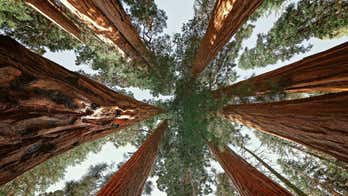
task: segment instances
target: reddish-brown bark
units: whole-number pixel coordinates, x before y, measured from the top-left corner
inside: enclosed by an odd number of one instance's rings
[[[201,42],[193,62],[192,73],[194,75],[196,75],[203,71],[206,66],[214,59],[217,54],[225,45],[231,38],[234,34],[240,27],[248,18],[261,4],[264,0],[216,0],[216,2],[206,33]]]
[[[43,15],[50,20],[55,23],[59,26],[64,30],[72,35],[78,39],[80,39],[81,32],[80,32],[79,28],[64,15],[60,10],[47,0],[43,1],[44,0],[25,0],[25,2]]]
[[[98,195],[101,196],[127,195],[132,196],[140,196],[142,192],[146,179],[147,179],[152,167],[153,166],[162,140],[166,129],[167,129],[167,122],[165,121],[159,125],[157,129],[152,132],[141,146],[125,164],[117,171],[103,188],[99,191]]]
[[[210,149],[212,153],[218,161],[223,168],[226,173],[230,178],[232,182],[238,191],[242,196],[253,196],[257,195],[262,196],[267,196],[276,195],[278,196],[291,195],[287,190],[282,187],[260,172],[244,160],[227,146],[225,146],[223,151],[220,151],[214,144],[209,144]]]
[[[238,95],[239,90],[243,88],[250,88],[250,91],[254,94],[264,94],[273,90],[276,90],[290,92],[304,92],[309,93],[317,91],[333,92],[348,91],[348,42],[345,43],[323,52],[311,56],[299,61],[267,73],[245,80],[224,88],[217,90],[213,92],[215,96],[229,96]]]
[[[331,155],[342,161],[348,162],[348,92],[337,93],[296,100],[284,101],[272,103],[245,104],[241,105],[232,105],[226,106],[223,110],[224,115],[229,119],[238,121],[243,124],[252,128],[296,142]]]
[[[17,176],[50,158],[66,151],[82,143],[100,138],[120,129],[153,116],[162,111],[159,109],[115,92],[99,83],[77,73],[69,71],[62,67],[30,51],[14,40],[4,36],[0,36],[0,152],[0,184],[4,184]]]
[[[101,0],[63,0],[62,3],[70,10],[81,19],[81,21],[94,31],[98,35],[107,39],[110,40],[133,60],[138,61],[136,62],[144,63],[151,66],[150,60],[148,56],[148,51],[145,45],[140,38],[134,26],[133,26],[129,17],[124,10],[121,4],[118,0],[111,1]]]

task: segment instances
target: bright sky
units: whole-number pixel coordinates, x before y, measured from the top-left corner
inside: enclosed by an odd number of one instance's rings
[[[127,152],[134,152],[135,148],[132,146],[127,146],[116,149],[112,144],[108,143],[102,148],[102,150],[96,154],[94,153],[90,153],[87,158],[82,164],[67,168],[66,175],[64,179],[50,187],[49,191],[60,189],[64,186],[64,182],[71,180],[77,180],[83,176],[86,173],[89,166],[104,162],[111,163],[117,163],[123,161],[123,154]],[[155,0],[159,8],[166,11],[168,18],[167,25],[168,23],[168,28],[165,32],[171,35],[181,31],[182,24],[193,17],[193,0]],[[333,40],[326,40],[312,39],[308,41],[315,46],[307,53],[295,56],[288,61],[279,63],[262,68],[246,71],[238,69],[238,73],[241,77],[240,80],[249,77],[254,73],[257,75],[277,68],[301,59],[304,57],[330,48],[341,43],[348,41],[348,36]],[[74,64],[75,58],[72,51],[65,51],[67,52],[55,53],[51,53],[49,52],[45,54],[46,57],[62,65],[68,69],[75,71],[81,69],[88,73],[96,73],[86,65],[78,67]],[[250,39],[246,40],[242,45],[252,47],[256,44],[256,35],[261,32],[267,32],[272,26],[279,16],[280,12],[274,12],[270,16],[259,19],[256,23],[256,27]],[[134,94],[136,99],[140,100],[153,98],[152,97],[149,91],[136,88],[128,88],[127,90],[132,91]],[[157,196],[166,195],[155,189],[152,195]],[[250,146],[253,150],[259,146],[259,142],[255,142]],[[253,139],[256,139],[248,128],[247,130],[243,130],[244,134],[249,133]],[[213,165],[220,171],[222,170],[215,161]],[[274,163],[275,159],[270,161]]]
[[[165,10],[167,14],[168,18],[167,23],[167,28],[166,32],[170,35],[181,32],[181,30],[182,24],[188,20],[193,18],[193,0],[155,0],[155,1],[159,8]]]

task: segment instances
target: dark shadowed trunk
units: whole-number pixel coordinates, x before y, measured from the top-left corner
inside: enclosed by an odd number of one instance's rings
[[[161,111],[160,109],[138,101],[115,92],[97,82],[77,73],[69,71],[62,67],[30,51],[11,38],[0,36],[0,145],[0,184],[3,184],[50,158],[66,151],[85,142],[100,138],[120,129],[153,116]]]
[[[140,196],[142,192],[146,179],[147,179],[152,167],[153,166],[162,140],[168,125],[166,121],[159,125],[159,127],[152,132],[141,146],[133,155],[112,177],[103,188],[99,191],[98,195],[101,196],[127,195],[132,196]]]
[[[64,30],[72,35],[78,39],[80,39],[81,33],[78,27],[71,21],[55,6],[47,0],[43,1],[44,0],[25,0],[25,2],[43,15],[50,20],[55,23],[59,26]]]
[[[226,96],[238,96],[238,94],[242,88],[249,88],[250,94],[264,94],[271,91],[304,92],[309,93],[317,91],[333,92],[348,91],[348,42],[345,43],[323,52],[313,55],[302,60],[256,77],[251,78],[221,89],[214,91],[214,95],[217,97]]]
[[[235,105],[226,106],[223,110],[225,117],[263,132],[278,136],[305,145],[309,147],[323,152],[329,154],[342,161],[348,162],[348,92],[342,92],[303,99],[277,102],[273,103],[266,103]]]
[[[232,181],[239,193],[243,196],[256,196],[254,195],[267,196],[275,195],[280,196],[291,195],[287,190],[282,187],[260,172],[255,168],[244,160],[227,146],[225,146],[223,151],[220,151],[214,144],[209,144],[210,149],[213,154],[223,168],[226,174],[230,177]]]
[[[194,75],[196,75],[203,71],[206,66],[214,59],[217,54],[225,45],[248,18],[261,4],[264,0],[216,0],[216,2],[206,33],[201,42],[193,62],[192,73]]]

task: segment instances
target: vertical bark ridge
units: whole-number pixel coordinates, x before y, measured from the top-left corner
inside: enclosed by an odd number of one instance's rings
[[[214,59],[217,54],[231,38],[235,33],[254,11],[262,4],[263,0],[217,0],[210,20],[208,26],[206,33],[202,39],[193,62],[192,73],[194,76],[198,74],[203,71],[206,66]]]
[[[0,158],[0,185],[5,183],[50,158],[67,151],[83,143],[97,139],[160,113],[161,109],[138,101],[134,99],[115,92],[99,83],[77,73],[68,70],[30,51],[9,37],[0,36]]]
[[[331,92],[348,91],[348,42],[347,42],[328,50],[305,58],[299,61],[280,68],[275,70],[237,83],[230,86],[219,89],[213,92],[216,97],[237,95],[239,89],[244,88],[250,88],[250,91],[255,94],[264,94],[273,90],[274,86],[278,90],[292,93],[293,92],[302,92],[309,93],[317,91]]]
[[[290,140],[331,155],[341,161],[348,162],[348,92],[342,92],[296,100],[284,101],[272,103],[242,104],[244,105],[231,105],[224,107],[223,112],[226,118],[256,129],[260,131]]]
[[[123,195],[136,196],[141,195],[145,182],[148,176],[155,161],[162,140],[168,125],[166,120],[164,121],[149,135],[145,141],[141,146],[125,164],[117,171],[103,188],[99,191],[98,196],[104,196]]]
[[[243,196],[252,196],[256,195],[265,196],[275,195],[280,196],[291,195],[287,190],[282,187],[260,172],[244,160],[227,146],[224,146],[224,150],[220,151],[216,146],[210,143],[209,147],[212,153],[218,161],[237,189],[239,193]]]

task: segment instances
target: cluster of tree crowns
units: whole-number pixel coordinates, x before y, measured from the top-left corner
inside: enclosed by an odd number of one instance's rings
[[[213,142],[220,146],[230,142],[242,152],[246,152],[245,148],[251,141],[248,135],[242,135],[239,126],[220,118],[217,113],[225,103],[248,103],[276,101],[302,95],[287,95],[274,89],[274,93],[267,96],[251,96],[247,89],[241,88],[236,97],[227,100],[223,99],[216,100],[210,91],[225,86],[237,80],[236,68],[249,69],[265,66],[289,59],[295,55],[308,51],[311,46],[303,46],[302,42],[313,37],[325,39],[337,36],[348,26],[347,12],[334,1],[321,1],[317,3],[307,0],[302,0],[297,3],[292,3],[285,0],[267,1],[256,11],[218,55],[198,79],[192,79],[190,65],[208,24],[209,18],[208,14],[213,10],[214,1],[204,0],[195,0],[195,17],[184,25],[180,34],[176,34],[172,37],[162,34],[166,24],[166,16],[164,11],[157,8],[154,1],[143,2],[123,0],[129,7],[128,11],[143,40],[151,51],[153,63],[158,65],[157,71],[130,66],[111,46],[107,47],[96,38],[87,33],[83,44],[77,41],[37,13],[19,1],[0,1],[0,23],[2,32],[20,41],[42,55],[47,49],[51,51],[74,50],[77,56],[76,64],[87,64],[99,71],[98,75],[90,76],[110,86],[129,87],[133,86],[152,90],[154,95],[175,95],[171,102],[148,101],[168,109],[168,113],[157,117],[149,122],[144,123],[151,129],[155,121],[165,118],[171,119],[167,136],[152,175],[160,176],[157,183],[159,189],[170,195],[185,195],[193,192],[200,195],[213,193],[213,187],[217,186],[216,195],[233,195],[237,192],[223,174],[212,175],[217,172],[210,167],[211,156],[205,141]],[[272,136],[258,133],[256,136],[268,150],[279,155],[278,163],[283,171],[296,186],[308,194],[323,194],[346,193],[348,176],[346,166],[332,158],[291,143],[280,140]],[[16,194],[43,191],[51,184],[61,179],[67,166],[77,164],[83,160],[89,151],[97,152],[99,148],[109,140],[118,146],[131,142],[138,146],[144,138],[144,132],[137,131],[143,126],[138,125],[132,130],[119,133],[81,147],[60,157],[48,161],[38,167],[0,188],[3,192]],[[107,166],[96,167],[79,182],[67,184],[64,190],[59,191],[54,194],[76,194],[91,193],[103,184],[103,176],[107,179],[108,175],[100,175]],[[259,35],[255,48],[243,48],[243,41],[250,37],[254,27],[253,22],[266,15],[287,5],[277,21],[268,33]],[[301,161],[292,158],[299,152],[305,152]],[[182,176],[190,179],[190,184],[183,184]],[[52,171],[52,167],[58,168]]]

